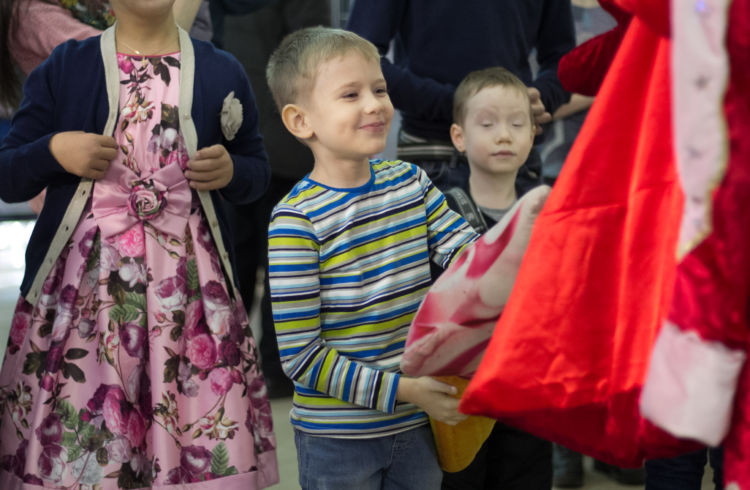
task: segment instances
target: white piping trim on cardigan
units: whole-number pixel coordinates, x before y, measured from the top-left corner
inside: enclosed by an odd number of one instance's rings
[[[186,31],[178,27],[180,39],[181,56],[180,89],[179,106],[178,110],[181,130],[188,154],[192,158],[197,151],[197,132],[191,115],[193,98],[195,67],[195,58],[192,41]],[[235,287],[232,269],[227,250],[224,243],[215,208],[209,191],[197,191],[198,195],[214,241],[227,277],[227,281],[236,299],[239,294]]]
[[[90,195],[93,185],[93,180],[86,178],[82,178],[54,236],[29,290],[25,298],[31,305],[36,306],[44,283],[65,246],[72,235]],[[114,25],[103,32],[100,39],[100,45],[107,89],[109,110],[103,133],[111,136],[114,132],[119,104],[119,70],[116,57]]]

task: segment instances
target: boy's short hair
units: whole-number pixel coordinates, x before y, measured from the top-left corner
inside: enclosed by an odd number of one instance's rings
[[[319,66],[326,61],[353,51],[358,52],[368,60],[380,62],[380,55],[376,47],[370,42],[353,32],[335,28],[319,26],[300,29],[286,36],[272,54],[267,65],[266,76],[274,100],[280,111],[287,104],[294,103],[309,93],[312,88]]]
[[[466,107],[468,100],[483,89],[496,86],[509,87],[516,87],[528,100],[528,88],[517,76],[505,68],[497,66],[470,72],[460,83],[454,94],[453,109],[453,122],[459,125],[463,123],[467,111]],[[530,108],[529,113],[533,124],[533,119]]]

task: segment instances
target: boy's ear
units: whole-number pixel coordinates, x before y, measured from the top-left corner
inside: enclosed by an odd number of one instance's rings
[[[313,131],[309,124],[304,110],[299,106],[295,104],[286,104],[281,111],[281,118],[284,125],[292,135],[301,140],[306,140],[313,136]]]
[[[460,152],[465,152],[465,146],[463,132],[462,128],[457,124],[453,123],[450,128],[450,134],[452,142],[456,149]]]

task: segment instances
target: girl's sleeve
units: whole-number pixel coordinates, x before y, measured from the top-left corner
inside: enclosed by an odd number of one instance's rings
[[[53,85],[54,60],[49,60],[30,74],[24,85],[24,95],[20,106],[12,120],[10,131],[0,145],[0,199],[9,202],[22,202],[27,201],[37,195],[54,180],[63,176],[77,177],[68,174],[52,155],[49,149],[49,141],[55,133],[53,128],[55,99]]]
[[[353,404],[390,413],[394,411],[399,377],[397,373],[381,371],[344,357],[321,338],[321,308],[319,271],[319,246],[312,224],[306,216],[289,206],[279,205],[274,211],[269,229],[269,245],[268,249],[270,290],[273,312],[273,317],[283,369],[290,378],[304,387]]]
[[[450,209],[444,196],[427,177],[424,171],[414,166],[419,175],[419,179],[425,191],[425,206],[426,212],[428,241],[431,260],[444,269],[448,267],[453,261],[467,246],[477,240],[479,236],[461,215]]]
[[[222,142],[230,155],[234,165],[234,171],[232,179],[228,185],[221,190],[221,195],[234,204],[245,204],[255,201],[263,195],[269,185],[271,172],[259,127],[259,115],[253,92],[243,68],[236,60],[232,59],[235,76],[237,81],[232,88],[233,95],[235,102],[241,104],[242,114],[242,121],[240,127],[230,140],[227,136],[231,131],[223,131],[224,137]],[[230,90],[225,95],[229,96]]]

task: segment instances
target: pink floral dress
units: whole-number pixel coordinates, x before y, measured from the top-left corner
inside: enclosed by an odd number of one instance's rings
[[[179,54],[143,58],[118,55],[121,79],[120,114],[115,134],[120,149],[106,176],[95,183],[92,197],[70,241],[44,284],[42,295],[35,309],[21,297],[17,305],[0,378],[0,489],[39,488],[103,489],[126,488],[254,489],[275,483],[278,479],[271,412],[245,310],[239,298],[232,299],[209,228],[195,193],[191,191],[183,174],[188,158],[178,124]]]

